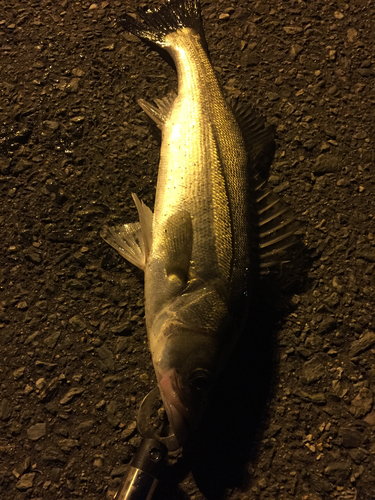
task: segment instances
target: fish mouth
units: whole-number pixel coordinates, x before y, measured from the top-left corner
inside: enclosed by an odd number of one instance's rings
[[[178,447],[182,446],[186,439],[187,435],[188,408],[182,403],[181,390],[178,380],[176,369],[170,369],[158,378],[158,383],[161,395],[168,418],[170,426],[178,443]]]

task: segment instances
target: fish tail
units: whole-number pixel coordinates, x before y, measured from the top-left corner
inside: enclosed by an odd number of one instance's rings
[[[165,37],[171,33],[184,28],[190,28],[197,32],[201,37],[203,44],[205,44],[201,15],[201,9],[199,0],[170,0],[158,9],[138,10],[137,13],[143,22],[136,19],[130,15],[126,15],[118,21],[123,26],[125,30],[145,41],[153,43],[160,47],[165,47]]]

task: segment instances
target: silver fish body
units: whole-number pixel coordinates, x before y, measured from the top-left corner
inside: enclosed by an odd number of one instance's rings
[[[127,224],[117,231],[107,232],[103,237],[126,258],[145,270],[145,302],[147,331],[154,366],[162,398],[179,446],[186,437],[188,427],[194,427],[201,416],[208,391],[238,338],[246,314],[253,261],[252,226],[257,226],[254,193],[261,183],[255,181],[254,161],[264,145],[273,141],[273,134],[249,114],[244,116],[250,131],[254,130],[254,145],[249,145],[232,110],[225,100],[206,51],[198,2],[194,0],[172,0],[158,10],[141,14],[144,22],[140,23],[129,16],[123,20],[126,29],[166,50],[175,62],[178,78],[178,92],[177,97],[156,101],[156,106],[141,100],[140,104],[162,130],[162,139],[154,215],[134,196],[140,217],[140,224]]]
[[[225,332],[233,325],[230,306],[236,295],[246,292],[250,253],[247,219],[247,155],[243,138],[233,113],[225,101],[213,70],[198,34],[190,28],[184,28],[165,37],[165,47],[175,61],[178,77],[178,93],[162,127],[162,140],[154,214],[152,247],[145,270],[146,320],[154,366],[172,427],[181,435],[181,415],[189,420],[197,418],[200,399],[222,365],[224,356],[237,337],[234,331]],[[194,389],[194,377],[202,387]],[[179,393],[184,396],[175,397]]]

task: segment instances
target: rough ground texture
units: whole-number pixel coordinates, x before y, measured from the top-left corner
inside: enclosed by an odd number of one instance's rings
[[[177,85],[172,68],[115,24],[120,13],[135,10],[134,2],[128,1],[3,0],[0,15],[1,80],[0,181],[1,270],[0,283],[0,499],[111,499],[140,440],[134,427],[138,405],[155,382],[146,340],[142,275],[103,242],[98,233],[105,223],[135,221],[136,215],[130,192],[134,191],[152,207],[155,190],[159,145],[152,128],[136,103],[136,99],[162,97]],[[269,182],[286,199],[304,224],[304,238],[291,263],[264,282],[258,315],[223,382],[223,395],[217,397],[198,442],[174,457],[156,499],[244,499],[367,500],[375,498],[375,345],[374,300],[375,233],[374,126],[375,103],[374,4],[369,0],[262,1],[203,1],[206,35],[215,68],[228,96],[244,97],[278,128],[278,147]]]

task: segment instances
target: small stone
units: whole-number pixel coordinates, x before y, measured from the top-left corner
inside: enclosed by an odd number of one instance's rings
[[[43,390],[40,395],[40,400],[45,403],[51,401],[52,399],[56,394],[61,381],[59,377],[55,377],[47,384]]]
[[[366,131],[362,130],[359,130],[359,131],[355,133],[353,137],[356,139],[362,140],[367,138],[368,135]]]
[[[330,148],[330,144],[324,141],[325,142],[321,143],[320,147],[320,151],[323,153],[329,150]]]
[[[114,326],[110,328],[110,332],[116,335],[127,336],[132,334],[133,332],[133,328],[130,323],[127,320],[125,323],[119,324]]]
[[[312,138],[310,138],[303,142],[303,147],[308,151],[312,151],[316,145],[316,140]]]
[[[112,388],[119,384],[119,383],[123,382],[124,378],[124,376],[120,374],[116,374],[118,375],[111,375],[104,377],[103,381],[107,389],[108,388]]]
[[[25,171],[30,169],[32,167],[32,163],[23,159],[20,159],[12,169],[12,173],[15,175],[17,175]]]
[[[244,50],[241,60],[241,62],[243,66],[250,66],[248,67],[256,66],[260,61],[260,57],[257,52],[250,50],[248,46],[248,48],[245,52]]]
[[[23,252],[26,260],[27,260],[35,264],[40,264],[42,261],[42,257],[41,250],[38,249],[33,246],[30,246],[30,247],[24,250]]]
[[[58,130],[59,126],[59,124],[57,121],[45,120],[44,122],[43,120],[43,125],[46,130],[54,131]]]
[[[254,9],[255,13],[262,16],[268,14],[270,9],[268,4],[267,3],[263,1],[260,1],[255,4]]]
[[[266,98],[273,102],[279,100],[280,98],[279,94],[275,92],[270,92],[266,93]]]
[[[357,418],[364,417],[368,413],[369,413],[372,407],[373,401],[373,397],[372,393],[368,388],[362,387],[357,395],[351,402],[351,406],[349,407],[349,411]]]
[[[230,17],[229,13],[221,13],[219,16],[219,20],[226,20],[230,18]]]
[[[9,399],[3,398],[0,405],[0,420],[5,421],[6,421],[10,418],[12,411]]]
[[[112,351],[110,349],[103,345],[97,349],[97,352],[101,361],[103,370],[109,370],[113,371],[115,366],[114,363],[114,355]]]
[[[104,409],[106,405],[106,401],[105,400],[101,400],[100,402],[95,405],[95,408],[98,410]]]
[[[110,44],[102,48],[103,51],[113,51],[115,48],[115,44],[113,43],[111,44]]]
[[[355,449],[351,449],[349,450],[349,454],[352,459],[355,463],[359,465],[364,463],[364,461],[368,458],[369,454],[370,453],[366,450],[362,448],[359,448]]]
[[[22,310],[26,310],[28,309],[28,305],[26,301],[21,301],[16,305],[17,309]]]
[[[48,370],[48,371],[52,371],[58,366],[57,363],[51,363],[38,360],[35,362],[35,366],[40,367],[41,367]]]
[[[336,19],[340,19],[339,20],[344,18],[344,14],[340,13],[342,12],[336,11],[334,12],[334,16]]]
[[[49,447],[44,450],[42,457],[43,461],[47,464],[54,464],[58,463],[60,464],[64,464],[68,461],[66,457],[59,449],[51,447]]]
[[[6,159],[2,158],[0,160],[0,172],[1,174],[5,174],[7,173],[9,168],[11,164],[11,159],[7,158]]]
[[[328,58],[333,61],[335,61],[337,56],[337,51],[333,49],[330,49],[329,51]]]
[[[98,9],[98,5],[95,3],[94,3],[90,5],[89,10],[93,10]]]
[[[82,422],[76,427],[74,432],[75,432],[76,435],[80,435],[80,434],[88,431],[92,429],[95,425],[95,420],[89,420]]]
[[[86,324],[85,323],[79,315],[75,315],[69,319],[69,323],[73,326],[74,330],[79,331],[77,332],[82,331],[86,328]]]
[[[349,28],[347,31],[347,38],[350,43],[354,42],[357,37],[358,33],[356,29],[353,28]]]
[[[339,435],[340,435],[342,439],[342,443],[345,448],[356,448],[360,447],[364,439],[363,433],[362,433],[358,430],[354,428],[345,427],[341,427],[339,431]]]
[[[83,115],[79,115],[79,116],[72,117],[70,121],[74,123],[77,123],[78,124],[83,122],[85,118]]]
[[[294,60],[302,51],[303,49],[304,48],[300,45],[296,44],[292,44],[290,51],[290,54]]]
[[[326,474],[331,477],[335,478],[344,479],[348,478],[351,472],[351,463],[348,461],[341,461],[339,462],[333,462],[328,465],[325,470],[325,474]]]
[[[28,438],[33,441],[36,441],[40,439],[45,436],[46,432],[46,423],[38,423],[28,428],[27,432]]]
[[[367,333],[363,335],[360,339],[353,342],[351,346],[351,348],[349,354],[350,357],[355,357],[369,349],[375,344],[375,333],[373,332],[367,332]]]
[[[24,374],[25,370],[25,367],[21,367],[17,369],[13,372],[13,377],[17,380],[21,378]]]
[[[39,378],[35,383],[36,388],[40,391],[41,390],[42,390],[46,383],[45,379],[43,378]]]
[[[127,471],[128,467],[128,465],[124,465],[126,464],[122,465],[121,465],[112,469],[111,473],[110,473],[112,478],[116,477],[120,477],[124,476]]]
[[[35,471],[32,473],[28,473],[24,474],[16,484],[16,488],[21,491],[24,491],[28,489],[32,488],[34,479],[36,475]]]
[[[58,441],[58,445],[61,450],[65,452],[71,452],[74,448],[78,447],[79,444],[78,440],[67,438],[68,439],[63,439]]]
[[[30,457],[26,457],[23,461],[22,463],[18,464],[13,472],[14,476],[18,478],[24,474],[29,470],[31,463]]]
[[[78,68],[74,68],[72,71],[72,74],[77,77],[82,77],[84,75],[84,71],[83,70]]]
[[[61,469],[57,467],[53,467],[55,468],[52,468],[50,476],[52,482],[57,483],[60,481],[61,473]]]
[[[368,414],[364,420],[366,423],[372,426],[375,426],[375,411],[373,411],[369,414]]]
[[[124,440],[126,440],[132,435],[135,430],[137,426],[137,424],[135,420],[134,422],[132,422],[123,430],[121,434],[121,438]]]
[[[336,327],[337,323],[335,319],[331,317],[330,317],[323,319],[323,320],[319,325],[317,333],[320,335],[331,332]]]
[[[85,389],[81,387],[76,387],[71,389],[70,389],[66,395],[60,400],[60,404],[63,405],[69,404],[69,403],[73,401],[73,399],[83,393]]]
[[[79,88],[79,78],[73,78],[68,84],[66,87],[66,90],[71,93],[77,93]]]
[[[277,186],[273,189],[274,192],[279,194],[280,193],[288,189],[290,185],[290,182],[288,181],[286,181]]]
[[[338,292],[333,292],[325,301],[325,302],[330,308],[334,308],[338,306],[340,302],[340,299],[338,294],[336,293]]]
[[[25,386],[24,393],[25,395],[29,395],[34,390],[32,386],[28,384]]]
[[[21,423],[16,421],[12,419],[10,426],[10,432],[14,435],[19,435],[22,429],[22,425]]]
[[[303,368],[303,379],[306,384],[311,384],[321,379],[325,374],[327,363],[327,358],[325,355],[321,355],[317,354],[310,360],[304,363]]]
[[[305,391],[301,390],[295,391],[295,395],[299,397],[303,400],[309,402],[320,405],[325,405],[326,403],[326,398],[324,393],[309,393]]]
[[[55,332],[44,340],[44,344],[48,347],[52,349],[54,349],[55,348],[60,336],[60,332]]]
[[[322,154],[318,156],[313,166],[313,173],[316,174],[334,173],[339,169],[340,165],[339,158],[331,154]]]
[[[302,32],[302,28],[297,26],[287,26],[283,28],[286,34],[294,35],[295,34]]]

